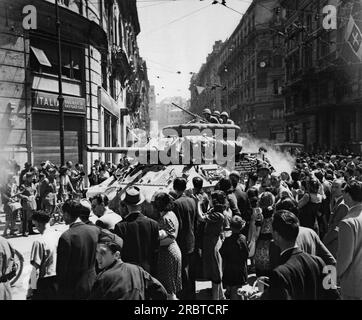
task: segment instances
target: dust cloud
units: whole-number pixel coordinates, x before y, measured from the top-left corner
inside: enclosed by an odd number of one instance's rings
[[[289,175],[293,169],[295,165],[296,160],[293,156],[288,153],[279,151],[274,145],[273,142],[266,140],[259,140],[253,137],[249,136],[238,137],[238,142],[240,142],[243,147],[242,152],[249,153],[258,153],[260,147],[264,147],[267,151],[265,154],[265,156],[270,162],[278,174],[282,172],[287,172]]]

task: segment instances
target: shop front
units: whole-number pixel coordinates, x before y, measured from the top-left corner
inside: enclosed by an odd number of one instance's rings
[[[38,91],[33,91],[32,116],[32,138],[33,164],[38,165],[44,161],[48,160],[55,164],[60,165],[60,132],[58,96],[55,94],[46,93]],[[83,147],[86,143],[85,138],[85,125],[86,103],[84,98],[75,97],[64,95],[64,141],[65,161],[71,161],[74,163],[82,163],[86,160],[83,155]]]
[[[120,121],[122,108],[102,87],[98,87],[98,92],[99,121],[100,127],[99,133],[100,137],[99,139],[101,147],[119,147],[121,139]],[[119,155],[117,154],[104,153],[101,157],[103,161],[115,163],[118,163],[119,159]]]

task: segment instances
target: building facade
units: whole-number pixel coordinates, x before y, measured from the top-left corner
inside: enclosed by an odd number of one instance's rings
[[[139,59],[137,44],[137,35],[140,31],[136,5],[136,0],[99,0],[95,1],[58,0],[60,22],[62,87],[64,99],[64,130],[65,160],[82,163],[88,168],[95,159],[118,162],[117,155],[88,153],[85,146],[95,146],[108,147],[125,145],[127,128],[131,124],[133,115],[137,110],[127,108],[127,90],[133,83],[132,79]],[[0,125],[1,137],[0,148],[4,157],[15,159],[20,164],[28,161],[36,165],[47,159],[59,165],[60,159],[58,90],[58,64],[55,9],[55,0],[5,0],[0,2],[0,115],[1,121]],[[25,22],[28,15],[35,17],[28,28]]]
[[[362,15],[361,1],[345,1],[339,4],[335,1],[282,1],[281,5],[286,11],[286,21],[285,25],[287,34],[286,45],[286,80],[285,95],[287,130],[287,135],[291,141],[304,143],[309,150],[330,150],[341,151],[347,148],[355,152],[361,152],[362,132],[362,112],[360,108],[362,100],[362,73],[361,56],[358,52],[362,42],[358,42],[358,37],[362,38],[360,31]],[[337,6],[337,29],[326,30],[323,26],[323,19],[322,8],[328,4]],[[357,29],[352,29],[353,25],[357,25]]]
[[[282,23],[277,14],[277,10],[280,1],[268,1],[260,0],[252,2],[236,28],[225,44],[222,50],[218,68],[221,84],[227,88],[223,91],[222,104],[229,113],[232,119],[240,126],[243,133],[252,135],[257,138],[278,141],[284,141],[285,137],[284,122],[284,101],[281,93],[284,77],[283,50],[282,41],[279,31]]]
[[[164,127],[168,125],[175,125],[185,123],[193,119],[190,115],[184,111],[172,105],[174,103],[189,111],[190,107],[190,102],[185,99],[181,97],[169,97],[164,99],[156,105],[156,112],[158,124],[158,129],[160,133]]]
[[[205,63],[203,64],[198,73],[192,75],[189,89],[191,93],[191,102],[190,111],[197,114],[201,115],[203,108],[209,108],[212,110],[222,110],[221,101],[221,92],[222,88],[220,82],[217,69],[218,65],[219,54],[221,49],[223,45],[223,41],[216,41],[213,46],[213,50],[208,56]]]
[[[282,94],[282,88],[284,80],[283,40],[279,32],[282,27],[282,21],[278,15],[279,1],[275,0],[255,0],[250,5],[233,32],[227,40],[213,52],[211,62],[205,64],[191,80],[191,110],[200,110],[206,104],[197,102],[204,96],[193,93],[193,86],[204,83],[198,79],[208,79],[204,82],[217,79],[217,86],[212,91],[216,98],[216,109],[227,111],[236,124],[240,126],[243,134],[249,134],[261,139],[269,139],[277,141],[284,141],[285,137],[284,118],[284,100]]]

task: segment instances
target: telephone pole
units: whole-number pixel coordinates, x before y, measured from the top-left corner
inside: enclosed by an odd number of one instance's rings
[[[62,66],[61,47],[60,26],[59,11],[58,0],[55,0],[56,22],[57,45],[58,67],[58,94],[59,116],[59,121],[60,143],[60,158],[61,166],[63,166],[65,162],[64,155],[64,98],[62,94]]]

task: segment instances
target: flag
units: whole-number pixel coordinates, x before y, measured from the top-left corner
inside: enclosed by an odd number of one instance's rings
[[[197,93],[200,94],[205,90],[205,87],[197,86],[196,87]]]
[[[350,62],[354,63],[362,61],[362,20],[362,0],[355,0],[347,6],[348,10],[342,19],[344,19],[346,23],[345,31],[344,36],[344,41],[341,53],[342,57],[346,62]]]

